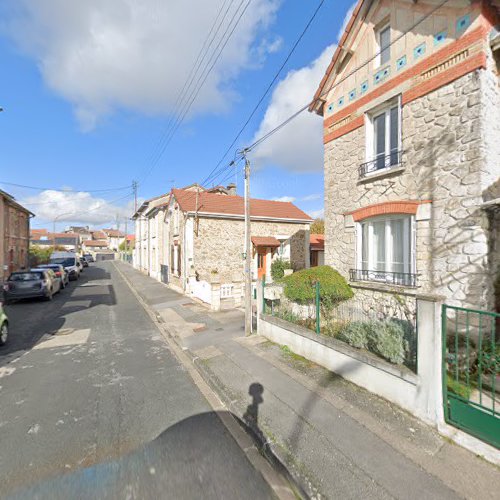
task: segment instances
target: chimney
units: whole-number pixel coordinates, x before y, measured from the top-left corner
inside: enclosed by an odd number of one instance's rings
[[[228,185],[227,186],[228,195],[232,196],[236,196],[237,195],[236,184],[232,183]]]

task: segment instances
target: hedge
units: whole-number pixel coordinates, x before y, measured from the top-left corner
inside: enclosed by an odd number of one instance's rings
[[[318,266],[312,268],[300,270],[284,278],[285,287],[284,292],[286,297],[290,300],[301,304],[305,304],[313,302],[316,296],[315,284],[319,281],[320,287],[320,298],[322,303],[335,304],[353,297],[353,293],[351,288],[345,279],[335,270],[329,266]]]
[[[271,265],[271,274],[272,278],[274,281],[279,280],[284,277],[284,271],[287,269],[292,269],[292,266],[290,262],[286,260],[280,259],[276,259],[278,260],[273,261]]]

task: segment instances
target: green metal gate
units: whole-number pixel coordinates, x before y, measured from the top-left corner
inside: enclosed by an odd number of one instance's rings
[[[467,432],[500,449],[500,314],[490,312],[443,305],[442,311],[444,412],[446,422]]]

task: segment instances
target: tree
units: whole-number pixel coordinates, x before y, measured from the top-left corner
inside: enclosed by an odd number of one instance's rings
[[[310,229],[310,233],[313,234],[324,234],[325,230],[325,223],[323,218],[318,218],[314,220],[314,221],[311,225]]]

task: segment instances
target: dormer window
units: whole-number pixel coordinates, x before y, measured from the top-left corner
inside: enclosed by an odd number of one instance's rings
[[[378,47],[378,53],[376,61],[376,67],[384,65],[389,63],[391,55],[390,46],[391,41],[390,38],[390,25],[386,24],[381,29],[377,30],[376,35]]]

